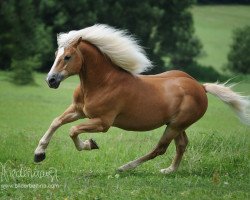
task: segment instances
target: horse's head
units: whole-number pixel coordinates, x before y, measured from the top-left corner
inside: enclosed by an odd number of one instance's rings
[[[81,68],[83,64],[83,59],[81,53],[77,48],[78,44],[83,40],[80,37],[76,43],[65,48],[63,47],[59,47],[55,54],[55,60],[53,65],[50,71],[47,76],[46,81],[48,84],[50,88],[55,88],[55,89],[59,87],[61,81],[72,75],[79,74]]]

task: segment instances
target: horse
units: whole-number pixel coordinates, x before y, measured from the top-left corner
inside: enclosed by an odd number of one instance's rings
[[[202,117],[205,113],[207,109],[208,103],[207,93],[214,95],[232,108],[242,121],[250,125],[249,106],[250,102],[247,97],[232,91],[231,87],[224,84],[214,83],[209,83],[201,84],[185,72],[174,70],[155,75],[140,75],[140,73],[145,71],[154,66],[147,57],[143,49],[133,37],[123,30],[116,29],[107,25],[101,24],[97,24],[90,27],[75,31],[71,31],[67,33],[61,33],[57,35],[58,49],[56,52],[55,61],[48,74],[46,80],[50,88],[58,88],[61,82],[70,76],[75,75],[79,75],[80,79],[80,83],[74,92],[72,104],[65,110],[63,114],[55,118],[44,135],[40,140],[35,152],[34,160],[37,164],[45,159],[45,151],[55,131],[61,126],[79,119],[88,118],[88,120],[72,127],[69,134],[77,150],[93,150],[99,148],[97,143],[92,139],[83,141],[79,138],[79,134],[84,133],[107,132],[111,126],[131,131],[147,131],[155,129],[162,126],[166,126],[165,130],[159,141],[153,150],[147,154],[124,165],[118,168],[118,172],[122,172],[133,169],[145,162],[165,153],[170,143],[174,140],[176,147],[176,154],[170,166],[160,170],[161,173],[166,174],[176,171],[180,163],[188,143],[188,138],[186,133],[186,129]]]

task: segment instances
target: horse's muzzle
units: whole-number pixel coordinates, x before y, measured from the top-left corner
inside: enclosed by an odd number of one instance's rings
[[[48,75],[46,79],[46,81],[49,87],[52,88],[57,89],[59,87],[61,80],[62,82],[63,76],[59,74],[51,74],[53,75]]]

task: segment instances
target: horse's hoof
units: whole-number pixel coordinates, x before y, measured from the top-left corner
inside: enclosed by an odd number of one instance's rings
[[[39,154],[35,154],[34,158],[34,162],[38,163],[44,160],[46,157],[45,153],[41,153]]]
[[[99,148],[96,142],[92,139],[89,140],[90,144],[90,148],[93,149],[99,149]]]

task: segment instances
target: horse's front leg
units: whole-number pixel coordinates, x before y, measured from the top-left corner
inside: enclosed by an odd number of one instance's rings
[[[73,126],[70,131],[70,136],[72,139],[75,145],[76,149],[80,151],[83,150],[88,150],[97,149],[99,148],[95,141],[91,139],[87,140],[83,142],[78,136],[80,133],[84,133],[89,132],[87,133],[102,132],[106,132],[109,128],[111,126],[106,123],[104,123],[102,119],[98,118],[92,118],[94,119],[89,119],[88,121],[76,126]]]
[[[46,132],[40,140],[38,145],[35,151],[35,155],[34,160],[36,162],[40,162],[45,159],[45,151],[53,135],[58,128],[64,124],[75,121],[76,120],[82,117],[84,117],[81,113],[77,111],[76,106],[73,104],[69,106],[62,115],[54,119],[50,126]]]

